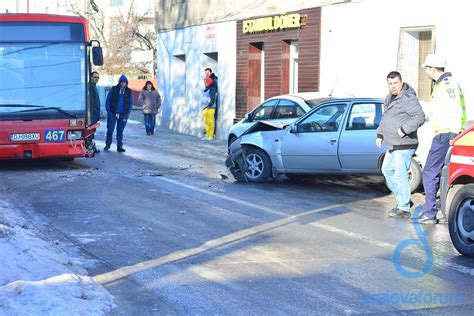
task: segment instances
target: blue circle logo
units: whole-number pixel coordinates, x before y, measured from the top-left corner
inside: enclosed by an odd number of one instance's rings
[[[427,273],[428,273],[432,266],[433,262],[433,254],[430,246],[427,240],[426,235],[424,231],[417,222],[413,222],[413,226],[418,237],[418,239],[409,239],[405,240],[398,245],[395,250],[393,254],[392,260],[395,267],[400,274],[408,278],[412,279],[421,277]],[[401,264],[400,259],[402,251],[407,247],[413,245],[420,247],[426,254],[426,261],[421,271],[412,271],[408,270]],[[415,210],[413,217],[418,218],[420,214],[423,207],[420,204]]]

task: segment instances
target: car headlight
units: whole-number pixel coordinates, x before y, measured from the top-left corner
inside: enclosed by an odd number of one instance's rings
[[[67,134],[67,140],[71,141],[81,139],[82,137],[82,131],[72,130],[74,131],[68,131]]]

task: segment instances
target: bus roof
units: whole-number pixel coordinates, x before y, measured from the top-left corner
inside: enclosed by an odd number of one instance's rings
[[[76,16],[57,15],[45,14],[0,14],[0,22],[33,22],[66,23],[75,23],[82,24],[84,28],[85,41],[88,42],[89,40],[89,34],[87,25],[87,21],[84,17]]]

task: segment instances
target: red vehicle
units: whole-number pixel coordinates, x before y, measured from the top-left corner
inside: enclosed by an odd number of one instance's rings
[[[90,58],[92,54],[94,65],[102,65],[103,59],[100,44],[96,41],[90,41],[86,19],[81,17],[35,14],[0,14],[0,159],[58,158],[73,159],[77,157],[93,157],[93,141],[91,137],[100,123],[90,124],[91,110],[89,103],[89,73],[91,69]]]
[[[449,229],[451,239],[456,249],[462,254],[470,257],[474,257],[474,126],[472,126],[456,137],[453,141],[446,157],[446,162],[442,172],[441,183],[441,208],[448,211]]]

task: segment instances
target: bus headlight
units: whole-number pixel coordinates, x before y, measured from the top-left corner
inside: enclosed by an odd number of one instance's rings
[[[67,140],[71,141],[81,139],[82,137],[82,131],[77,131],[77,130],[75,131],[68,131],[67,134]]]
[[[69,126],[72,127],[80,127],[84,126],[84,119],[70,119],[69,122]]]

